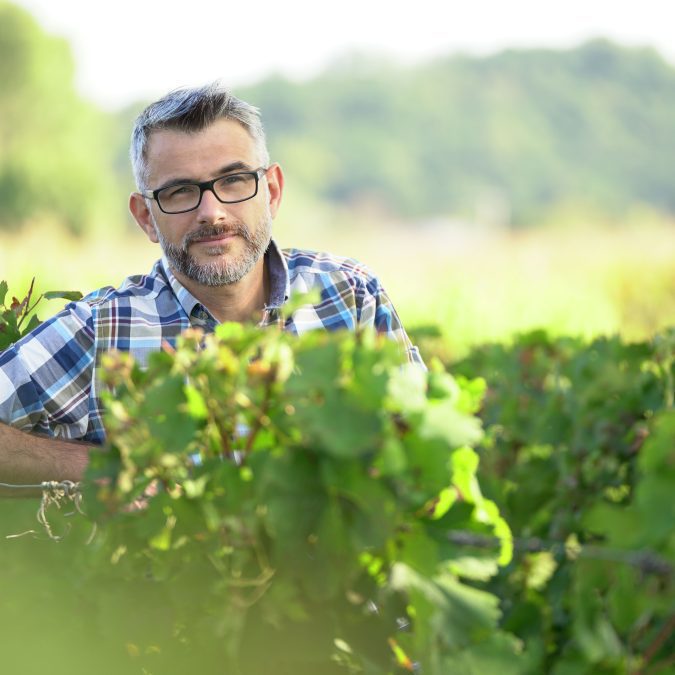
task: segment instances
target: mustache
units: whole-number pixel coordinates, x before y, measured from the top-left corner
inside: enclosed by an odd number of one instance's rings
[[[190,245],[196,241],[209,237],[236,235],[240,236],[248,242],[252,242],[252,236],[247,226],[243,223],[239,222],[231,225],[227,227],[210,225],[204,226],[185,235],[182,242],[182,248],[185,252]]]

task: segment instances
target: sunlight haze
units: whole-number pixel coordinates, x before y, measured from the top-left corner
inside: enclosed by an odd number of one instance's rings
[[[295,0],[285,2],[231,3],[214,4],[203,0],[193,0],[187,3],[125,0],[112,4],[70,0],[21,0],[17,3],[31,11],[46,30],[69,40],[75,56],[78,86],[83,94],[107,108],[118,108],[140,99],[150,99],[178,86],[198,84],[221,77],[232,86],[250,83],[274,72],[298,79],[311,76],[336,59],[353,51],[377,54],[407,64],[459,51],[480,55],[506,48],[548,47],[567,48],[594,37],[606,37],[625,45],[655,46],[665,58],[675,61],[668,1],[647,0],[637,3],[571,0],[566,3],[543,3],[532,0],[517,0],[507,3],[479,0],[471,4],[420,0],[397,7],[390,3],[347,0],[331,5]]]

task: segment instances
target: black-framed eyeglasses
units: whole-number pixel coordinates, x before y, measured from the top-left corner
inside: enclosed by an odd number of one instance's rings
[[[144,197],[156,200],[160,210],[167,214],[175,214],[187,212],[195,209],[200,205],[203,194],[206,190],[210,190],[221,203],[237,203],[252,199],[258,192],[259,181],[269,168],[261,167],[253,171],[230,173],[212,180],[199,183],[179,183],[155,190],[146,190],[141,193]]]

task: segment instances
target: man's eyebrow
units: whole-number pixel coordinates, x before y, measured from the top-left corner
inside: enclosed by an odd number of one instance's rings
[[[215,176],[219,176],[238,171],[253,171],[253,167],[242,161],[235,161],[218,169]],[[155,189],[159,190],[180,184],[190,183],[193,184],[198,182],[191,178],[172,178],[167,181],[157,188]]]
[[[220,169],[218,173],[221,175],[229,173],[235,171],[253,171],[252,167],[246,163],[242,161],[236,161],[225,166]]]

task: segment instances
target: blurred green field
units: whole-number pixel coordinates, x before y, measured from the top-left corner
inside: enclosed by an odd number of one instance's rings
[[[642,339],[675,322],[675,223],[647,223],[634,227],[612,228],[549,228],[536,231],[504,231],[462,227],[445,221],[417,226],[388,225],[365,216],[350,220],[314,209],[312,216],[291,205],[292,220],[282,214],[274,227],[280,245],[322,249],[360,259],[375,270],[387,288],[407,328],[430,324],[440,326],[449,358],[461,356],[470,346],[487,341],[505,341],[516,333],[543,327],[555,335],[592,336],[617,333],[628,339]],[[57,226],[43,223],[16,234],[0,233],[0,277],[8,280],[13,294],[24,292],[35,275],[37,291],[73,289],[85,292],[102,285],[117,285],[126,275],[147,272],[160,251],[130,226],[126,235],[74,237]],[[61,308],[61,300],[43,304],[39,314],[42,319]]]

